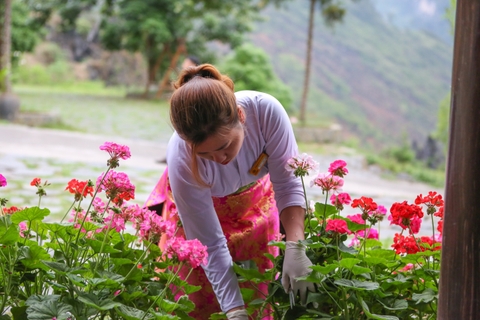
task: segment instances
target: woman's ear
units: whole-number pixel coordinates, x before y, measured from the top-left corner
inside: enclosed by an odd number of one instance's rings
[[[245,112],[241,106],[237,106],[238,113],[240,122],[243,124],[245,123],[246,117]]]

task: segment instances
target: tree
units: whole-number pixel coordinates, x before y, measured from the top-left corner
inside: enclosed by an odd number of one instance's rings
[[[336,22],[341,22],[346,12],[346,11],[342,6],[342,0],[310,0],[309,13],[308,33],[307,40],[307,45],[305,65],[305,70],[303,91],[301,100],[300,109],[299,120],[302,126],[306,126],[306,104],[309,88],[311,64],[311,56],[313,37],[315,10],[316,6],[319,5],[321,13],[327,26],[333,27]]]
[[[289,87],[282,82],[275,74],[268,55],[262,49],[255,47],[251,44],[246,43],[236,49],[225,59],[221,65],[222,72],[226,73],[235,82],[235,90],[253,90],[265,92],[271,94],[280,101],[289,114],[292,112],[291,103],[292,105],[292,99]]]
[[[147,63],[147,80],[145,86],[145,95],[147,94],[150,86],[155,83],[158,75],[163,75],[163,79],[160,84],[159,92],[168,83],[170,73],[176,65],[180,56],[192,53],[201,56],[206,55],[208,42],[214,41],[229,45],[234,48],[243,42],[243,34],[251,30],[251,24],[258,16],[259,7],[254,0],[236,0],[232,1],[212,0],[195,1],[183,0],[174,1],[166,0],[147,0],[139,1],[109,0],[106,7],[107,17],[104,21],[101,33],[101,40],[107,49],[112,50],[126,49],[133,52],[140,51],[144,56]],[[161,95],[157,92],[157,96]]]

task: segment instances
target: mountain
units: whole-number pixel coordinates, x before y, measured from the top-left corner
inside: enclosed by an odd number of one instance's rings
[[[307,106],[308,125],[320,125],[335,122],[342,125],[347,139],[352,137],[363,143],[375,146],[401,142],[404,137],[421,143],[435,129],[439,104],[450,90],[453,45],[443,33],[449,32],[449,24],[443,17],[440,9],[429,23],[416,21],[423,15],[418,10],[418,4],[423,1],[432,4],[430,0],[362,0],[348,3],[343,23],[337,25],[332,29],[325,26],[318,10],[315,16],[315,21],[310,88]],[[276,73],[292,90],[295,106],[299,107],[303,84],[308,17],[308,1],[293,1],[281,8],[270,8],[265,11],[266,20],[257,24],[251,38],[252,42],[269,54]],[[410,11],[406,10],[410,2]],[[442,3],[449,0],[438,0]],[[410,24],[404,21],[415,21]]]

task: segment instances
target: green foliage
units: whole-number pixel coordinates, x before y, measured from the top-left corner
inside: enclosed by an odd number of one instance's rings
[[[342,216],[343,205],[333,206],[327,202],[335,190],[322,183],[322,192],[325,201],[315,203],[315,210],[306,216],[305,227],[305,240],[301,241],[307,248],[306,253],[313,264],[311,274],[296,279],[313,283],[317,286],[315,292],[309,292],[306,305],[292,305],[277,276],[282,272],[282,255],[276,257],[268,256],[275,266],[263,274],[255,270],[255,266],[234,266],[240,281],[269,282],[269,292],[265,298],[251,301],[248,292],[242,291],[249,313],[269,308],[275,319],[347,319],[365,320],[435,319],[437,311],[441,246],[435,237],[435,230],[431,236],[420,236],[410,228],[406,228],[402,234],[397,234],[390,248],[384,248],[381,241],[363,236],[370,233],[378,222],[385,218],[385,214],[371,198],[362,197],[353,201],[352,206],[361,211],[363,222],[351,220]],[[443,202],[441,195],[437,195],[441,201],[421,197],[422,203],[420,210],[425,211],[434,226],[433,220],[441,221],[434,214],[440,212]],[[410,220],[406,216],[407,206],[394,210],[392,205],[392,216],[395,211],[395,219]],[[271,242],[270,245],[277,246],[281,249],[285,248],[284,242]],[[357,243],[350,246],[345,245],[353,236],[357,239]],[[403,236],[406,231],[409,235]]]
[[[12,1],[11,30],[11,43],[12,59],[12,63],[14,66],[18,63],[20,55],[17,53],[31,52],[34,48],[42,34],[43,29],[36,28],[36,25],[34,24],[30,15],[30,9],[25,1],[18,0],[20,1]]]
[[[451,94],[449,94],[441,101],[438,112],[438,117],[437,126],[433,136],[438,140],[441,141],[444,146],[448,146],[449,133],[450,115],[450,111]]]
[[[269,93],[278,99],[282,104],[288,113],[292,113],[292,102],[291,93],[289,89],[276,75],[274,71],[268,55],[261,49],[256,47],[251,44],[245,44],[233,50],[235,51],[222,62],[220,69],[234,80],[236,91],[245,90],[254,90]]]
[[[366,156],[367,165],[372,166],[378,166],[386,177],[397,178],[400,176],[407,176],[415,181],[423,182],[433,186],[440,187],[444,186],[445,182],[445,170],[444,166],[435,169],[429,168],[427,164],[415,159],[415,156],[412,150],[406,147],[394,147],[383,150],[378,153],[368,153]]]
[[[168,231],[155,213],[141,208],[137,205],[130,205],[121,199],[120,192],[132,193],[134,189],[125,173],[122,179],[124,184],[133,188],[121,190],[122,186],[99,187],[110,171],[118,166],[119,158],[125,159],[131,156],[127,146],[114,145],[119,149],[112,151],[106,172],[99,177],[99,183],[96,187],[91,180],[83,181],[71,180],[66,188],[74,199],[60,222],[51,222],[49,209],[40,207],[42,197],[47,195],[45,190],[50,184],[36,179],[30,184],[36,188],[39,196],[38,205],[22,209],[19,205],[6,208],[7,198],[0,198],[0,285],[2,292],[0,299],[1,320],[20,319],[35,319],[39,320],[56,319],[129,319],[133,320],[154,319],[190,319],[186,314],[196,307],[188,298],[187,294],[198,291],[201,287],[190,285],[178,277],[178,270],[197,261],[196,255],[185,259],[174,254],[167,257],[159,248],[157,244],[162,233]],[[135,234],[127,232],[124,227],[113,227],[112,220],[122,219],[125,224],[132,223]],[[146,229],[140,226],[145,219],[152,224]],[[63,222],[66,216],[72,214],[72,222]],[[189,241],[177,238],[184,241],[183,246],[189,246]],[[177,293],[183,295],[178,299],[174,298]],[[103,202],[102,191],[108,201]],[[175,293],[171,284],[176,286]]]
[[[341,24],[336,25],[334,31],[320,23],[316,24],[314,32],[315,46],[312,52],[311,85],[307,103],[307,125],[311,114],[318,114],[323,118],[341,124],[350,135],[358,137],[363,147],[376,147],[401,142],[401,133],[406,130],[412,139],[419,139],[431,133],[436,124],[436,118],[431,116],[437,112],[438,104],[450,87],[452,49],[450,45],[427,33],[416,30],[402,30],[394,26],[381,16],[370,1],[345,2],[346,14]],[[276,10],[266,10],[265,14],[268,19],[257,24],[251,38],[256,45],[264,49],[270,57],[275,70],[280,77],[292,90],[294,105],[300,105],[304,71],[302,65],[305,59],[306,23],[308,19],[308,1],[300,2],[291,2],[284,8]]]
[[[38,64],[29,66],[25,65],[22,65],[15,68],[12,74],[12,82],[16,84],[50,85],[70,83],[74,83],[75,80],[72,74],[70,65],[65,61],[58,61],[46,66]]]

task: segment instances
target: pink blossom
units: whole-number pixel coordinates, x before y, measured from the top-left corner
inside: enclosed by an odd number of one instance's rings
[[[171,221],[166,221],[163,217],[158,215],[154,212],[144,207],[142,208],[137,205],[135,205],[128,208],[130,221],[132,222],[134,227],[138,232],[140,238],[152,242],[157,242],[160,238],[161,235],[165,233],[169,237],[173,237],[176,229],[176,224]]]
[[[1,174],[0,175],[0,187],[4,187],[7,186],[7,181],[5,177]]]
[[[349,245],[350,246],[356,246],[360,244],[360,242],[359,238],[365,238],[365,232],[367,235],[367,239],[379,239],[379,235],[378,230],[374,229],[375,228],[371,228],[366,230],[361,230],[355,233],[354,238],[353,237]]]
[[[28,230],[28,226],[27,226],[26,222],[21,222],[19,223],[20,235],[22,237],[26,237],[25,231],[26,232]]]
[[[341,160],[335,160],[335,161],[331,163],[328,170],[331,174],[336,176],[343,177],[349,172],[347,168],[346,167],[347,163],[345,161]]]
[[[113,170],[109,170],[105,176],[102,174],[97,180],[96,184],[99,191],[105,191],[108,198],[112,200],[115,204],[120,205],[124,202],[135,198],[135,187],[130,181],[128,177],[125,173],[121,172],[117,172]]]
[[[193,269],[201,265],[206,265],[208,256],[207,247],[201,244],[201,242],[197,239],[190,240],[186,240],[180,237],[174,237],[167,240],[166,247],[166,253],[169,258],[176,258],[180,261],[185,261],[191,265]]]
[[[363,224],[361,225],[365,224],[365,220],[362,218],[362,214],[356,214],[354,215],[348,215],[347,218],[351,220],[351,221],[356,223],[359,224]]]
[[[332,175],[329,173],[319,173],[315,179],[311,181],[311,186],[315,185],[321,187],[323,192],[327,192],[332,190],[335,191],[340,191],[343,186],[344,182],[344,180],[340,177]]]
[[[414,267],[415,266],[411,263],[407,263],[409,264],[406,264],[403,268],[398,271],[402,272],[406,272],[412,270]]]
[[[318,163],[315,161],[313,159],[309,154],[303,153],[303,154],[296,156],[293,157],[287,161],[286,168],[288,171],[293,169],[295,177],[302,177],[309,174],[310,171],[313,171],[317,169]]]
[[[351,232],[348,228],[346,221],[341,219],[331,219],[327,221],[327,225],[325,230],[340,234],[350,234]]]
[[[128,146],[121,145],[111,142],[105,142],[101,147],[100,145],[100,150],[103,150],[108,152],[111,158],[108,160],[107,164],[111,167],[113,168],[118,167],[119,163],[119,159],[127,160],[127,159],[131,157],[130,151],[128,147]]]
[[[74,228],[78,229],[78,227],[79,229],[83,220],[84,222],[84,220],[89,222],[92,221],[89,215],[86,216],[87,213],[83,209],[77,212],[75,209],[72,209],[70,215],[73,217],[67,221],[75,223],[74,224]],[[85,233],[87,231],[84,229],[80,231]]]
[[[365,230],[361,230],[356,233],[356,236],[361,238],[365,238],[365,234],[367,235],[367,239],[377,239],[378,241],[379,237],[378,230],[374,228],[372,228]]]
[[[92,205],[93,207],[95,212],[102,214],[106,211],[107,208],[106,205],[101,198],[97,197],[96,196],[94,200],[93,198]]]
[[[122,215],[120,214],[116,214],[113,210],[109,210],[109,214],[104,220],[105,226],[102,228],[105,230],[111,230],[115,229],[118,233],[125,230],[125,220],[124,220]]]
[[[331,204],[337,207],[337,209],[342,210],[343,210],[345,204],[346,205],[347,205],[351,203],[351,198],[349,194],[347,193],[341,193],[337,194],[332,194],[332,196],[330,198]]]
[[[118,296],[121,292],[121,290],[118,290],[114,292],[114,296]]]

